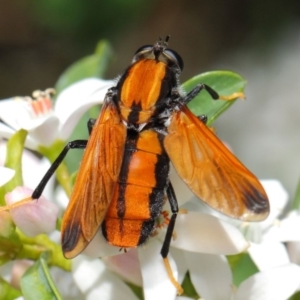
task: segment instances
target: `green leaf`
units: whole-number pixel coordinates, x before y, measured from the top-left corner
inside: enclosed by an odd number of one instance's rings
[[[4,196],[7,192],[12,191],[15,187],[23,185],[22,172],[22,156],[25,142],[27,135],[27,130],[20,130],[13,135],[12,135],[7,144],[7,148],[5,164],[6,167],[16,170],[15,176],[6,184],[0,188],[0,205],[5,205]]]
[[[288,299],[290,300],[300,300],[300,292],[299,291],[297,292],[292,296]]]
[[[66,70],[59,78],[56,84],[55,89],[58,94],[64,89],[70,85],[80,80],[90,77],[102,77],[110,59],[112,54],[111,48],[108,42],[103,40],[98,42],[95,53],[91,55],[85,57],[81,59],[73,64],[68,68]]]
[[[125,282],[131,289],[133,292],[138,298],[139,299],[143,300],[144,299],[143,295],[143,291],[142,287],[134,285],[134,284],[127,282]]]
[[[16,186],[23,185],[22,172],[22,156],[25,142],[27,135],[28,131],[22,129],[18,131],[13,135],[11,137],[8,141],[7,146],[7,152],[5,164],[6,167],[13,169],[17,172],[16,173],[15,175],[9,183],[11,189],[15,188]]]
[[[257,273],[259,271],[258,270],[248,253],[239,253],[241,254],[227,256],[227,259],[231,268],[233,277],[233,283],[237,288],[240,284],[242,282],[249,277]]]
[[[20,291],[14,288],[7,282],[2,278],[0,276],[0,299],[11,300],[15,299],[22,295]]]
[[[188,272],[187,272],[182,283],[182,287],[184,290],[184,292],[182,296],[186,296],[191,298],[194,299],[199,299],[199,296],[196,291],[194,287],[190,277],[190,273]]]
[[[184,90],[188,92],[192,90],[197,84],[202,83],[206,84],[216,91],[219,95],[223,96],[227,96],[237,92],[241,92],[245,89],[246,82],[241,76],[233,72],[227,71],[213,71],[198,75],[185,82],[183,85]],[[209,125],[224,111],[236,101],[234,100],[227,101],[223,100],[213,100],[209,94],[209,93],[205,91],[201,91],[198,96],[193,99],[188,105],[188,106],[196,116],[205,114],[208,118],[207,125]]]
[[[57,289],[51,276],[49,270],[47,263],[48,253],[44,252],[39,259],[35,262],[33,266],[29,268],[21,278],[21,289],[26,300],[33,300],[38,299],[49,300],[62,299],[61,295]]]

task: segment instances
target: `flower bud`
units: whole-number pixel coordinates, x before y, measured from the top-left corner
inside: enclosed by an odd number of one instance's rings
[[[38,200],[33,200],[30,202],[15,208],[11,209],[10,213],[14,222],[21,231],[27,236],[32,237],[42,233],[49,233],[55,230],[56,226],[56,220],[58,216],[59,210],[56,204],[46,200],[42,195]],[[8,206],[23,199],[31,196],[33,190],[23,187],[17,187],[12,192],[5,194],[5,199]]]

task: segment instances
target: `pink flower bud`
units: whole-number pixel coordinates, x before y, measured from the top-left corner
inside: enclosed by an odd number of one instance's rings
[[[56,224],[56,220],[58,216],[59,210],[56,204],[46,200],[42,195],[38,200],[33,200],[30,202],[15,208],[11,209],[10,213],[12,218],[14,222],[21,231],[27,236],[32,237],[42,233],[49,233],[55,230]],[[23,187],[17,187],[12,192],[5,194],[5,199],[8,206],[23,199],[31,196],[33,190]]]

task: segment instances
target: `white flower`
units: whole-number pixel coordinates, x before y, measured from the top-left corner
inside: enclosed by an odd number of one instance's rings
[[[245,222],[232,219],[213,210],[207,207],[203,209],[217,216],[222,219],[227,221],[236,226],[250,242],[250,247],[247,249],[251,257],[256,264],[259,270],[263,270],[285,264],[290,262],[286,250],[281,243],[283,241],[278,239],[278,234],[273,234],[274,238],[270,238],[270,234],[275,230],[282,221],[279,220],[279,216],[283,213],[285,207],[288,201],[288,194],[279,181],[275,180],[262,180],[261,182],[268,196],[270,204],[270,213],[266,220],[259,222]],[[272,247],[273,251],[269,252]]]
[[[248,239],[252,240],[251,245],[248,249],[248,253],[260,272],[258,272],[241,283],[234,295],[233,299],[238,300],[242,299],[249,300],[276,300],[287,299],[296,292],[300,285],[300,267],[292,263],[288,254],[287,247],[282,243],[292,239],[293,241],[296,236],[300,237],[295,226],[300,223],[293,218],[279,220],[288,201],[288,194],[281,184],[276,180],[264,180],[262,183],[268,195],[270,203],[270,215],[266,220],[258,223],[249,223],[239,222],[239,227]],[[291,233],[292,228],[295,230]],[[288,215],[294,216],[292,213]]]
[[[85,253],[94,257],[101,256],[109,269],[120,275],[126,281],[132,282],[140,287],[143,282],[143,287],[145,299],[151,299],[161,297],[167,300],[175,299],[176,295],[176,291],[167,274],[160,253],[162,245],[161,241],[153,237],[143,246],[136,249],[128,249],[128,253],[121,253],[119,248],[108,245],[99,232],[84,252]],[[188,268],[193,278],[201,278],[203,284],[200,288],[202,295],[205,290],[215,292],[215,281],[218,276],[222,277],[222,283],[218,293],[225,293],[224,298],[231,295],[231,285],[232,281],[231,272],[228,263],[223,255],[207,254],[186,251],[177,249],[173,246],[170,251],[169,259],[171,263],[172,271],[179,276],[179,281],[182,280]],[[244,238],[232,227],[221,221],[221,224],[216,218],[217,227],[224,229],[223,233],[228,234],[232,229],[233,235],[237,234],[237,247],[234,241],[231,250],[229,246],[227,251],[235,253],[240,252],[240,240]],[[219,250],[212,247],[206,251],[224,252],[224,246]],[[224,242],[228,243],[230,239],[229,237],[219,240],[220,244]],[[206,242],[207,236],[202,239],[206,245],[211,244]],[[188,236],[187,243],[191,248],[191,243]],[[215,226],[211,219],[209,225]],[[248,245],[246,241],[243,246],[244,248]],[[207,220],[204,214],[204,218],[203,223]],[[225,284],[224,277],[228,278]],[[199,215],[191,213],[194,217]],[[216,240],[220,237],[217,233]],[[200,248],[205,250],[205,245]],[[208,218],[215,218],[208,215]],[[195,243],[199,243],[199,238]],[[79,286],[81,281],[77,281]],[[212,241],[215,238],[211,237]]]
[[[299,285],[300,271],[300,267],[294,264],[287,264],[281,266],[269,269],[265,271],[260,272],[250,277],[243,282],[241,284],[237,290],[233,298],[235,300],[280,300],[287,299],[293,295]]]
[[[210,225],[208,220],[203,219],[203,225],[199,220],[195,215],[195,220],[191,220],[190,225],[191,230],[188,230],[189,226],[180,224],[180,219],[192,215],[190,211],[187,215],[179,215],[175,229],[177,233],[177,241],[172,242],[172,246],[182,245],[182,249],[188,250],[174,256],[174,251],[170,250],[178,265],[184,258],[187,268],[183,268],[184,272],[188,269],[194,286],[199,295],[205,299],[259,299],[263,300],[268,299],[286,299],[296,291],[300,284],[299,267],[291,263],[286,248],[281,241],[286,241],[287,235],[293,240],[300,237],[298,229],[300,224],[300,219],[293,219],[293,225],[290,219],[288,224],[286,220],[279,221],[278,218],[283,211],[288,201],[288,194],[279,182],[275,180],[262,181],[270,200],[271,206],[271,211],[269,216],[265,221],[257,223],[247,223],[230,219],[206,207],[203,210],[203,205],[198,206],[199,200],[194,197],[188,190],[181,186],[180,189],[186,197],[192,199],[192,201],[184,204],[184,207],[197,210],[211,212],[223,219],[229,221],[239,227],[249,240],[253,240],[257,243],[252,242],[248,252],[260,271],[243,282],[238,288],[236,292],[232,287],[232,277],[230,268],[224,256],[192,252],[190,252],[189,245],[184,240],[190,233],[194,232],[195,236],[191,240],[197,244],[199,252],[203,252],[206,247],[211,251],[214,247],[207,245],[199,240],[201,236],[210,235]],[[280,229],[283,222],[282,234],[278,234],[278,226]],[[175,189],[180,187],[180,181],[176,181]],[[225,250],[219,245],[221,251],[225,254]],[[264,285],[259,284],[263,281],[269,282]],[[224,238],[224,233],[216,239]],[[213,239],[207,239],[207,241],[212,243]],[[180,191],[176,191],[177,198]],[[197,227],[197,231],[191,229]],[[228,237],[234,237],[232,234]],[[270,239],[272,233],[273,239]]]
[[[171,242],[170,252],[168,256],[174,276],[181,283],[187,271],[189,270],[192,280],[198,293],[205,299],[219,299],[213,296],[222,295],[223,299],[229,299],[232,293],[231,285],[232,283],[232,276],[229,265],[224,255],[231,254],[236,254],[246,250],[249,244],[244,238],[240,231],[230,224],[213,216],[199,212],[188,211],[188,214],[179,214],[176,221],[175,230],[177,238]],[[107,245],[99,232],[86,251],[95,256],[101,256],[109,268],[127,280],[137,285],[141,285],[142,281],[145,299],[175,299],[177,291],[167,274],[160,252],[165,234],[165,230],[160,230],[160,233],[155,237],[150,237],[146,244],[136,249],[131,249],[126,253],[121,254],[117,257],[112,255],[118,254],[118,248]],[[189,194],[183,194],[180,190],[176,193],[179,204],[183,203],[189,199]],[[180,189],[181,183],[176,181],[172,180],[175,190]],[[218,280],[218,288],[216,288],[216,279],[220,278],[220,283]],[[164,208],[170,210],[167,204]]]
[[[285,214],[275,221],[273,225],[268,228],[262,237],[262,242],[260,245],[260,260],[258,257],[257,250],[252,247],[248,250],[254,249],[251,256],[259,262],[258,264],[261,269],[267,269],[268,266],[280,266],[291,262],[297,264],[299,268],[300,262],[300,214],[299,210],[293,209]],[[287,282],[291,278],[296,281],[297,286],[297,290],[300,290],[300,283],[299,276],[295,278],[291,276],[284,278],[283,282]],[[272,198],[276,204],[276,195],[274,190],[274,197]]]
[[[249,223],[250,226],[253,225],[254,231],[252,231],[254,234],[252,237],[248,235],[248,236],[252,241],[257,243],[265,241],[266,236],[270,229],[276,227],[279,221],[279,217],[283,212],[288,202],[288,194],[282,185],[278,180],[262,180],[261,182],[268,196],[270,204],[270,213],[266,220],[258,223]],[[250,229],[249,233],[252,234]]]
[[[212,216],[193,212],[189,212],[185,215],[179,216],[179,221],[176,226],[177,241],[172,242],[169,258],[174,275],[180,283],[189,269],[192,281],[198,293],[205,299],[229,299],[232,293],[232,276],[230,268],[225,256],[218,253],[231,254],[241,252],[249,245],[243,238],[239,231],[229,224]],[[137,249],[132,249],[125,253],[115,256],[106,257],[104,260],[109,268],[120,275],[126,280],[140,286],[143,281],[143,288],[145,299],[175,299],[177,291],[168,276],[160,254],[162,244],[161,240],[164,236],[163,232],[158,239],[152,236],[147,243]],[[195,221],[193,229],[188,226]],[[183,231],[178,229],[183,227],[186,227]],[[182,249],[175,248],[175,246],[182,248]],[[209,254],[202,252],[215,253]],[[209,231],[208,235],[205,231]]]
[[[290,263],[286,247],[282,244],[283,240],[276,234],[272,234],[272,232],[276,231],[282,222],[279,218],[283,211],[288,201],[288,194],[281,184],[281,183],[275,180],[267,180],[262,182],[270,201],[270,214],[268,218],[262,222],[242,224],[241,228],[245,233],[248,239],[252,240],[251,246],[249,247],[248,251],[252,259],[260,271],[264,271],[276,267]]]
[[[73,260],[73,276],[76,283],[79,288],[84,295],[84,299],[89,300],[99,299],[104,300],[113,300],[117,299],[128,300],[138,300],[138,299],[128,286],[119,278],[107,269],[104,263],[99,259],[95,259],[80,255]]]
[[[37,150],[39,145],[50,146],[56,139],[65,140],[69,137],[80,118],[93,105],[102,103],[108,88],[113,85],[113,81],[107,81],[93,78],[80,81],[72,85],[66,89],[58,96],[53,109],[50,97],[52,90],[49,89],[44,92],[37,91],[33,93],[34,101],[29,97],[16,97],[0,101],[0,119],[5,123],[0,123],[0,136],[8,138],[16,131],[23,128],[29,132],[26,142],[26,146],[31,149]]]

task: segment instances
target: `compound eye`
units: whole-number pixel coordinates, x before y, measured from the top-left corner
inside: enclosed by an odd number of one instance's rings
[[[164,50],[165,55],[166,55],[173,61],[178,65],[182,72],[184,66],[183,61],[180,55],[175,51],[171,49],[168,48]]]
[[[138,49],[135,53],[135,55],[141,52],[144,52],[149,51],[153,49],[153,45],[145,45],[139,48]]]

